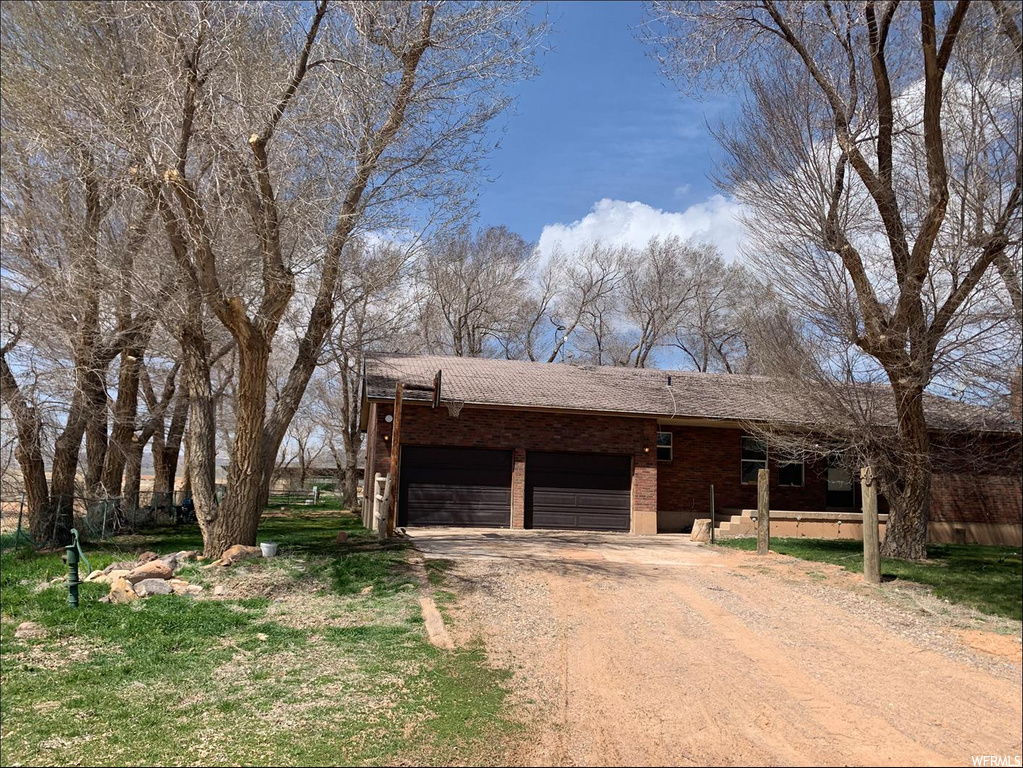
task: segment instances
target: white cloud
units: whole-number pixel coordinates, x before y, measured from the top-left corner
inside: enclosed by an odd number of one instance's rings
[[[683,238],[695,236],[718,246],[725,260],[730,262],[740,258],[740,245],[744,238],[744,231],[739,218],[740,204],[719,194],[678,212],[660,210],[641,202],[604,199],[597,202],[586,216],[569,224],[557,223],[545,225],[539,240],[539,249],[543,257],[548,257],[558,243],[568,252],[598,240],[619,245],[643,246],[653,236],[677,235]]]

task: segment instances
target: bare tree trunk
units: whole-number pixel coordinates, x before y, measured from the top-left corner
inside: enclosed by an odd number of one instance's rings
[[[347,509],[353,510],[356,508],[358,497],[358,457],[357,452],[346,452],[343,479],[343,503]]]
[[[123,470],[123,485],[121,509],[127,514],[134,515],[140,505],[141,467],[145,443],[134,439],[127,447]]]
[[[916,387],[906,389],[893,383],[896,400],[896,412],[898,417],[897,448],[901,455],[896,463],[899,474],[885,478],[884,491],[891,507],[882,550],[882,556],[918,560],[926,559],[926,545],[932,470],[929,434],[924,413],[922,388]]]
[[[4,357],[0,354],[0,382],[3,401],[8,407],[15,422],[18,438],[15,455],[21,469],[28,515],[30,534],[36,542],[45,541],[52,531],[52,519],[41,442],[42,423],[37,410],[28,403]]]
[[[197,518],[202,531],[207,555],[219,556],[225,548],[211,542],[208,531],[215,530],[221,516],[215,502],[215,487],[216,457],[214,403],[208,360],[208,349],[201,323],[201,306],[196,299],[189,308],[191,320],[185,324],[181,336],[186,384],[189,392],[189,430],[186,463],[188,470],[186,481],[189,493],[194,502]]]
[[[114,411],[113,423],[102,472],[101,482],[107,496],[120,496],[123,476],[129,455],[134,449],[133,440],[136,425],[140,372],[140,363],[143,353],[142,348],[126,348],[122,351],[118,383],[117,399]]]
[[[86,421],[85,428],[86,450],[85,488],[88,495],[102,495],[101,480],[108,447],[107,397],[105,376],[106,366],[101,369],[94,365],[85,372],[83,383],[86,406]]]
[[[188,393],[183,388],[178,391],[169,427],[165,437],[160,427],[154,435],[153,453],[154,459],[154,493],[158,493],[170,503],[173,497],[177,468],[189,407]]]
[[[154,470],[153,490],[154,498],[154,504],[170,504],[173,490],[173,475],[170,470],[169,463],[169,458],[166,445],[166,439],[161,425],[154,433],[152,441],[152,451]],[[176,466],[177,456],[173,456]]]
[[[204,538],[206,553],[211,556],[218,556],[227,548],[236,544],[254,545],[261,513],[266,501],[270,474],[267,470],[264,452],[264,425],[266,418],[266,384],[269,349],[255,333],[246,344],[238,344],[238,406],[234,445],[227,481],[228,494],[223,500],[217,513],[204,527]],[[198,425],[193,419],[192,426],[193,441]]]
[[[182,485],[183,498],[190,498],[192,494],[192,484],[191,479],[192,475],[191,468],[192,464],[191,455],[191,438],[187,431],[183,437],[183,445],[184,463],[182,475],[183,476]]]

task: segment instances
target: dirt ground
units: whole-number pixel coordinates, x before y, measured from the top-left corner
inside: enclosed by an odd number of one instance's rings
[[[971,755],[1020,755],[1022,722],[1020,623],[986,616],[936,600],[926,589],[896,583],[873,589],[837,567],[772,554],[768,557],[692,544],[682,537],[431,529],[412,534],[426,557],[449,560],[445,586],[462,596],[453,623],[456,641],[481,632],[494,662],[512,669],[515,704],[536,729],[509,762],[532,765],[686,765],[690,764],[971,765]]]

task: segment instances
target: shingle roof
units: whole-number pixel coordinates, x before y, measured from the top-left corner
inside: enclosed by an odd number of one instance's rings
[[[806,409],[793,394],[774,379],[758,376],[579,365],[440,356],[389,354],[366,360],[366,392],[368,399],[393,400],[397,380],[423,387],[431,386],[437,370],[442,370],[442,400],[469,404],[544,409],[592,411],[673,418],[680,417],[735,421],[800,423],[806,419]],[[1012,425],[989,409],[929,395],[925,405],[932,428],[1009,431]],[[427,391],[406,390],[405,399],[427,401],[432,397]]]

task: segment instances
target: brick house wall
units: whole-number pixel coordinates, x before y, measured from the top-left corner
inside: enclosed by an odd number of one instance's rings
[[[526,453],[530,451],[556,451],[629,455],[633,460],[632,529],[635,533],[680,531],[696,518],[709,516],[709,487],[714,484],[716,508],[723,517],[727,510],[756,508],[756,484],[741,484],[741,429],[657,424],[655,419],[589,414],[465,407],[456,419],[445,409],[406,401],[402,429],[402,445],[471,447],[511,450],[513,461],[511,526],[518,529],[524,526]],[[951,537],[952,523],[1012,529],[1010,539],[996,538],[994,533],[971,534],[971,540],[1011,543],[1020,537],[1023,503],[1020,478],[1013,476],[940,473],[933,477],[931,523],[936,535]],[[824,511],[827,506],[826,467],[823,462],[805,464],[803,488],[780,487],[776,453],[768,451],[771,509],[789,511]],[[389,403],[370,403],[366,452],[365,497],[371,497],[375,473],[389,472],[391,425],[384,420],[394,409]],[[673,435],[673,459],[669,462],[656,461],[656,431],[670,431]],[[882,497],[880,512],[888,511]]]
[[[458,417],[452,417],[445,406],[435,409],[425,405],[406,402],[402,415],[401,445],[406,446],[449,446],[511,450],[513,455],[512,498],[512,528],[523,528],[525,501],[525,460],[527,451],[552,451],[630,455],[633,463],[632,502],[632,532],[645,534],[657,532],[657,503],[656,420],[595,414],[571,414],[551,412],[464,407]],[[391,426],[384,418],[394,411],[390,404],[377,403],[375,420],[369,424],[367,439],[367,478],[389,471]]]
[[[932,485],[930,522],[937,523],[1023,524],[1023,486],[1019,477],[999,475],[942,474],[933,476]]]
[[[741,479],[741,438],[745,433],[741,429],[727,428],[662,425],[658,430],[673,432],[673,457],[671,462],[658,462],[658,506],[660,513],[660,530],[665,531],[679,530],[691,524],[694,518],[709,516],[710,486],[714,484],[715,504],[717,511],[755,508],[757,503],[757,484],[742,484]],[[770,504],[773,509],[799,511],[820,511],[826,508],[827,483],[825,463],[807,463],[804,467],[804,487],[783,487],[779,485],[779,466],[774,452],[768,451]]]

